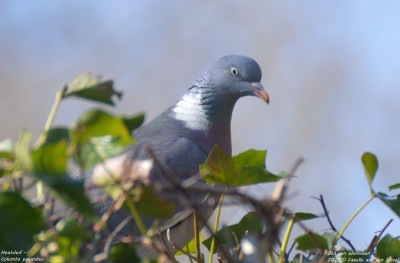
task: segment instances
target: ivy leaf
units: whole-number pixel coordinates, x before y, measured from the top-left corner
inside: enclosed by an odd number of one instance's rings
[[[399,189],[400,187],[400,183],[399,183],[397,184],[396,184],[389,186],[389,190]]]
[[[31,140],[32,136],[30,132],[26,130],[21,130],[17,141],[15,147],[15,151],[16,165],[21,169],[27,172],[33,172],[34,167],[33,166],[33,162],[30,150],[29,144]]]
[[[314,214],[310,213],[297,212],[299,213],[295,213],[294,216],[296,221],[301,221],[308,220],[316,218],[317,218],[321,217]]]
[[[196,253],[196,240],[195,238],[191,240],[186,246],[182,248],[183,251],[188,253],[191,254],[192,254]],[[181,251],[178,251],[175,255],[178,256],[183,255],[185,254]],[[200,231],[199,236],[199,241],[201,245],[202,239],[202,235]]]
[[[199,168],[202,179],[210,183],[221,184],[233,186],[240,186],[260,183],[269,182],[273,182],[278,180],[281,178],[266,170],[265,165],[266,151],[249,150],[238,155],[232,158],[219,147],[215,146],[209,155],[205,163],[201,164]]]
[[[246,232],[254,232],[261,233],[263,229],[263,223],[256,213],[250,212],[241,219],[239,223],[231,225],[227,227],[223,228],[216,233],[216,237],[218,241],[224,244],[236,244],[235,238],[233,232],[240,241],[244,235],[245,237]],[[212,237],[211,237],[206,240],[202,243],[210,250],[211,247]]]
[[[377,197],[385,204],[395,213],[400,217],[400,195],[398,195],[395,197],[391,197],[384,193],[379,192],[381,193],[376,194],[376,198]]]
[[[105,112],[100,110],[91,110],[84,113],[71,131],[71,138],[72,144],[75,150],[74,157],[75,161],[85,170],[90,170],[98,163],[121,152],[129,145],[133,144],[134,140],[129,129],[126,125],[124,119]]]
[[[34,166],[34,170],[35,174],[43,174],[56,176],[65,174],[66,170],[68,157],[67,152],[67,148],[69,144],[69,140],[68,129],[64,128],[56,128],[48,131],[43,142],[35,148],[32,152],[32,158]]]
[[[297,249],[307,252],[309,251],[321,249],[321,250],[328,249],[328,243],[327,239],[323,236],[313,233],[308,233],[296,238],[297,245]]]
[[[5,192],[0,194],[0,217],[0,248],[11,251],[12,250],[22,250],[26,251],[34,244],[33,236],[46,227],[45,223],[40,210],[33,208],[19,193],[13,192]]]
[[[377,245],[377,258],[378,258],[383,262],[387,262],[386,259],[390,259],[389,258],[394,260],[393,262],[399,259],[400,257],[400,242],[398,238],[394,238],[390,235],[388,234],[383,238],[381,239]]]
[[[75,79],[67,85],[62,97],[65,98],[65,97],[74,96],[86,99],[104,103],[111,105],[115,105],[113,101],[112,102],[112,98],[115,94],[120,100],[122,96],[122,92],[118,91],[114,89],[112,80],[102,80],[100,76],[95,76],[90,73],[86,72],[81,74]]]
[[[134,201],[138,210],[142,215],[160,218],[168,218],[172,216],[175,210],[175,204],[167,200],[156,195],[153,187],[143,185],[139,185],[132,190],[135,194]]]
[[[375,155],[371,153],[367,152],[362,155],[362,162],[364,167],[364,171],[368,181],[369,186],[372,192],[372,183],[376,174],[376,173],[378,166],[378,161]]]
[[[108,258],[111,262],[120,263],[128,262],[137,263],[142,262],[136,253],[134,246],[129,244],[119,243],[111,248],[110,253]],[[149,262],[153,262],[155,261],[151,261]]]

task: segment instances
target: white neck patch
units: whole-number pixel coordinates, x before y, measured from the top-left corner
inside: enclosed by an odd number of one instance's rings
[[[208,131],[210,125],[210,121],[208,119],[202,104],[202,93],[187,93],[176,103],[172,110],[175,118],[183,122],[185,127],[194,130]]]

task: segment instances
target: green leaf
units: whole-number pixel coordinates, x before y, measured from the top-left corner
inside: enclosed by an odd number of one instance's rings
[[[98,163],[123,151],[127,146],[132,144],[134,141],[129,129],[126,125],[124,119],[99,110],[92,110],[84,113],[79,119],[76,125],[71,131],[71,140],[74,146],[75,150],[74,158],[80,166],[86,170],[90,170]]]
[[[186,246],[182,248],[182,250],[190,254],[192,254],[196,253],[196,240],[195,238],[191,240]],[[180,251],[178,251],[175,255],[177,256],[184,255],[184,253]],[[202,235],[203,234],[199,233],[199,241],[201,245],[202,239]]]
[[[92,235],[90,233],[86,228],[79,224],[78,223],[75,218],[71,218],[67,217],[62,219],[57,223],[56,228],[58,231],[58,236],[70,238],[68,239],[77,239],[85,241],[90,239]]]
[[[134,201],[140,214],[147,216],[155,217],[160,218],[168,218],[172,216],[175,210],[175,204],[167,200],[156,195],[154,191],[153,187],[143,185],[139,185],[133,189],[134,194],[135,193],[133,201]]]
[[[239,241],[245,236],[246,232],[254,232],[261,233],[263,229],[263,225],[262,221],[255,212],[250,212],[241,219],[239,223],[223,228],[216,233],[216,237],[218,241],[224,244],[236,244],[235,238],[233,234],[234,232]],[[202,243],[210,250],[212,240],[212,236],[206,240]]]
[[[33,166],[33,162],[30,150],[29,144],[31,140],[32,136],[30,132],[26,130],[21,130],[17,141],[15,147],[15,151],[16,165],[21,169],[29,173],[29,172],[33,172],[34,167]]]
[[[143,123],[144,119],[144,115],[145,114],[141,113],[137,115],[132,117],[122,117],[123,123],[124,121],[125,125],[129,130],[131,132],[135,129],[139,128]]]
[[[396,262],[399,260],[400,256],[400,242],[398,238],[394,238],[390,235],[388,234],[383,238],[381,239],[377,245],[377,258],[382,259],[381,263],[382,262],[386,262],[386,259],[392,259],[391,263],[392,262]]]
[[[314,214],[310,213],[297,212],[299,213],[295,213],[294,216],[296,220],[297,221],[301,221],[308,220],[316,218],[317,218],[321,217]]]
[[[292,263],[305,263],[320,262],[317,260],[315,261],[306,257],[306,255],[302,254],[296,254],[296,256],[289,262]]]
[[[297,245],[297,249],[307,252],[308,251],[316,250],[320,249],[325,250],[323,249],[328,249],[328,243],[327,239],[323,236],[313,233],[308,233],[296,238]]]
[[[60,128],[56,128],[48,131],[45,137],[45,141],[35,149],[32,153],[32,157],[34,165],[34,170],[35,174],[58,175],[64,175],[66,171],[68,157],[67,152],[67,148],[69,144],[69,140],[68,129]]]
[[[362,161],[364,168],[365,173],[370,187],[372,190],[372,183],[376,174],[376,173],[378,166],[378,161],[375,155],[371,153],[367,152],[362,155]]]
[[[142,262],[137,255],[133,245],[126,244],[122,243],[116,245],[111,248],[109,258],[108,258],[111,262],[120,263],[130,262],[134,263],[138,262]]]
[[[40,210],[33,208],[19,193],[13,192],[5,192],[0,195],[0,248],[6,250],[22,250],[27,251],[33,244],[33,236],[46,227],[45,223]]]
[[[231,186],[240,186],[260,183],[277,181],[281,178],[265,170],[265,165],[266,151],[257,151],[252,149],[242,153],[232,158],[219,147],[215,146],[205,162],[199,166],[200,174],[203,178],[202,179],[210,183],[230,185]]]
[[[400,195],[398,195],[395,197],[391,197],[387,195],[384,193],[379,193],[375,195],[395,213],[400,217]]]
[[[75,96],[86,99],[104,103],[111,105],[114,105],[112,98],[115,94],[120,100],[122,96],[122,92],[118,91],[114,89],[112,80],[102,80],[100,76],[95,76],[87,72],[81,74],[74,80],[68,84],[66,89],[63,94],[63,98],[70,96]]]
[[[52,192],[56,196],[57,196],[73,207],[78,211],[89,218],[95,220],[97,219],[97,215],[94,210],[91,204],[85,196],[84,191],[84,186],[83,181],[73,179],[66,174],[62,175],[55,176],[40,174],[35,174]]]
[[[7,139],[0,141],[0,158],[7,158],[9,159],[13,158],[14,154],[13,153],[13,143],[11,139]]]
[[[398,189],[400,188],[400,183],[396,184],[389,186],[389,190],[393,190]]]

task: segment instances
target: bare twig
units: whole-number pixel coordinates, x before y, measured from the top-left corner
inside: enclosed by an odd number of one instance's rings
[[[374,237],[367,249],[367,251],[372,253],[374,249],[377,245],[383,233],[393,221],[393,219],[390,219],[389,221],[383,228],[380,232],[378,236],[374,236]]]
[[[329,216],[329,213],[327,209],[322,195],[320,195],[320,199],[319,200],[323,208],[324,212],[325,215],[332,230],[336,232],[337,232],[337,230],[333,224]],[[350,246],[353,251],[355,251],[356,250],[350,241],[342,235],[341,238],[343,240]]]

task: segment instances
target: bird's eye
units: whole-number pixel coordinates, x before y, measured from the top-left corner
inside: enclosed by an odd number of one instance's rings
[[[231,70],[230,71],[233,76],[237,76],[239,73],[239,71],[237,67],[231,67]]]

